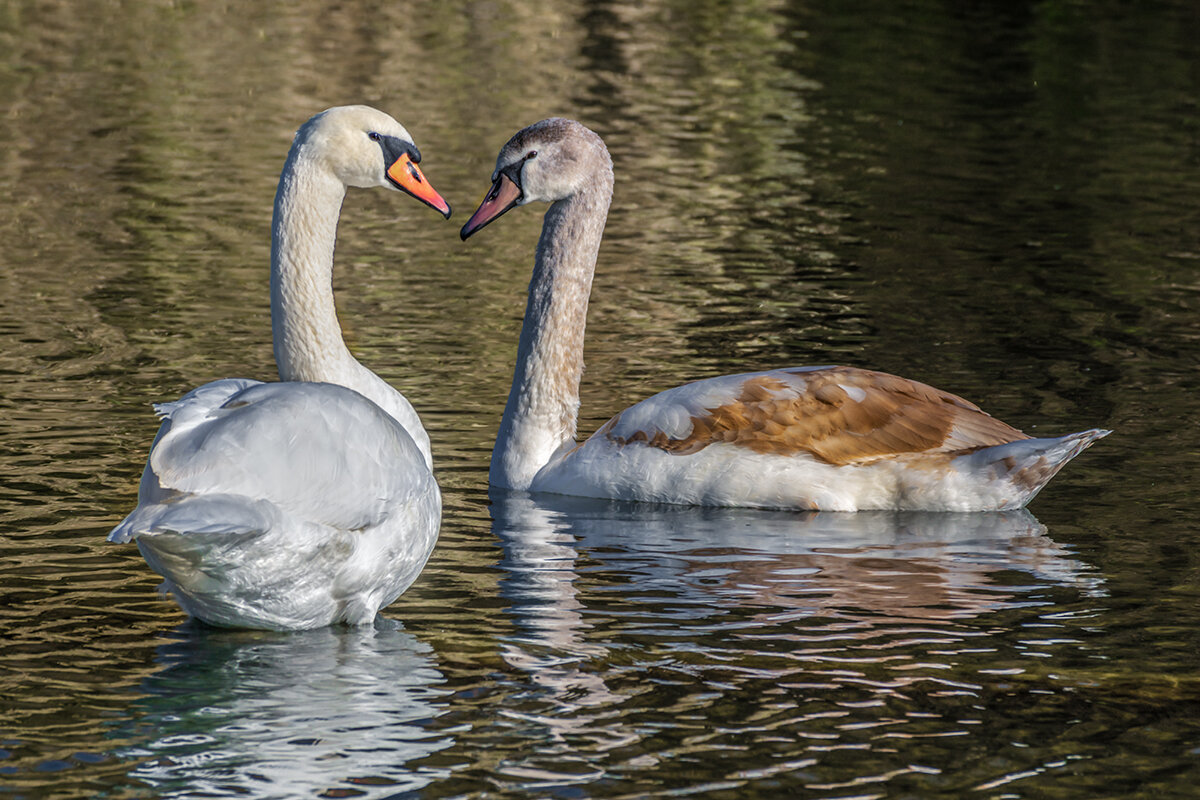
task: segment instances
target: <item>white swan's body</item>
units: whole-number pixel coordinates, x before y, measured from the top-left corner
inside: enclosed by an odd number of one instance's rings
[[[434,545],[440,523],[441,495],[431,471],[429,439],[408,399],[354,359],[346,348],[337,322],[331,280],[336,227],[346,186],[401,188],[449,216],[449,208],[415,168],[420,157],[406,130],[390,117],[366,106],[333,108],[314,117],[299,130],[279,181],[273,230],[271,294],[275,353],[282,383],[229,379],[202,385],[175,402],[155,406],[164,421],[152,446],[139,490],[139,505],[108,537],[113,542],[136,540],[141,552],[186,612],[214,625],[299,630],[337,623],[364,624],[414,582]]]
[[[1109,431],[1093,430],[1052,439],[1032,439],[954,395],[897,376],[849,367],[805,367],[718,377],[664,391],[618,414],[580,445],[575,439],[587,304],[613,183],[611,160],[601,138],[575,121],[550,118],[518,132],[501,150],[490,193],[463,229],[464,239],[514,206],[538,200],[550,203],[538,247],[512,387],[492,457],[489,482],[503,488],[604,498],[702,505],[835,510],[997,510],[1023,507],[1065,463]]]

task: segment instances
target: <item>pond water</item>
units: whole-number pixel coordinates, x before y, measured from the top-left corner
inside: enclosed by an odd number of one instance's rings
[[[1193,2],[838,3],[826,0],[567,2],[118,3],[16,0],[0,9],[0,716],[0,797],[307,797],[1093,798],[1194,796],[1200,768],[1200,541],[1192,503],[1200,482],[1200,326],[1200,17]],[[401,119],[423,149],[425,173],[457,210],[452,223],[398,194],[355,192],[344,207],[335,280],[343,328],[354,352],[412,399],[430,432],[446,508],[439,545],[420,580],[368,629],[282,634],[212,630],[187,622],[133,547],[103,541],[129,508],[156,424],[148,406],[219,376],[273,377],[267,292],[271,199],[291,132],[314,111],[345,102],[371,102]],[[962,395],[1031,434],[1105,427],[1117,431],[1067,467],[1025,512],[1002,514],[814,514],[651,507],[491,492],[487,459],[507,392],[540,213],[519,209],[464,245],[456,230],[484,193],[498,148],[518,128],[551,114],[577,117],[606,137],[618,179],[590,311],[581,431],[650,393],[695,378],[786,365],[844,363],[896,372]]]

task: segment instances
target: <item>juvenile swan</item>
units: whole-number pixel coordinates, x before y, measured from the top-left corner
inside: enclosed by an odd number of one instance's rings
[[[787,368],[701,380],[657,394],[617,414],[580,445],[575,440],[587,303],[613,185],[612,162],[601,137],[577,122],[554,117],[519,131],[500,151],[488,196],[460,231],[464,240],[515,206],[537,201],[550,202],[539,240],[512,385],[491,460],[490,484],[517,490],[680,504],[834,510],[991,510],[1023,507],[1067,461],[1110,431],[1091,430],[1057,438],[1031,438],[958,397],[923,384],[889,374],[841,366]]]
[[[389,116],[368,106],[333,107],[311,118],[298,130],[282,171],[275,200],[272,239],[271,302],[274,353],[282,383],[230,378],[205,384],[174,402],[154,406],[162,421],[140,483],[138,507],[108,535],[113,543],[133,541],[185,612],[216,626],[304,630],[336,623],[367,624],[415,580],[435,544],[440,522],[441,496],[431,470],[429,438],[407,399],[360,363],[347,350],[337,320],[331,281],[336,230],[346,186],[400,189],[449,217],[451,208],[426,180],[417,165],[421,157],[407,130]]]

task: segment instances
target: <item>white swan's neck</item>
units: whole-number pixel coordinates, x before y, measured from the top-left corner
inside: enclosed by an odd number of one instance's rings
[[[275,200],[272,238],[271,307],[274,353],[281,381],[327,382],[345,386],[369,398],[405,427],[431,464],[429,440],[414,409],[405,397],[356,360],[346,347],[337,317],[332,282],[333,263],[337,226],[346,186],[300,143],[293,147],[284,166]]]
[[[579,403],[579,386],[583,368],[584,333],[591,285],[612,191],[612,169],[601,171],[580,191],[552,204],[546,215],[537,251],[512,386],[491,461],[490,484],[511,489],[527,489],[536,473],[566,445],[574,444]]]
[[[333,258],[338,220],[346,189],[342,182],[307,159],[303,145],[298,145],[289,155],[276,193],[272,237],[271,308],[275,359],[281,380],[327,382],[349,385],[347,379],[353,377],[355,360],[344,344],[336,313],[332,283]]]

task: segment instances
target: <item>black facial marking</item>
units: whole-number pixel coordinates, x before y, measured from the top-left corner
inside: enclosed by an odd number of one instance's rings
[[[368,137],[380,145],[386,165],[394,164],[401,156],[407,154],[413,163],[418,163],[422,160],[416,145],[399,138],[375,132],[369,132]]]

